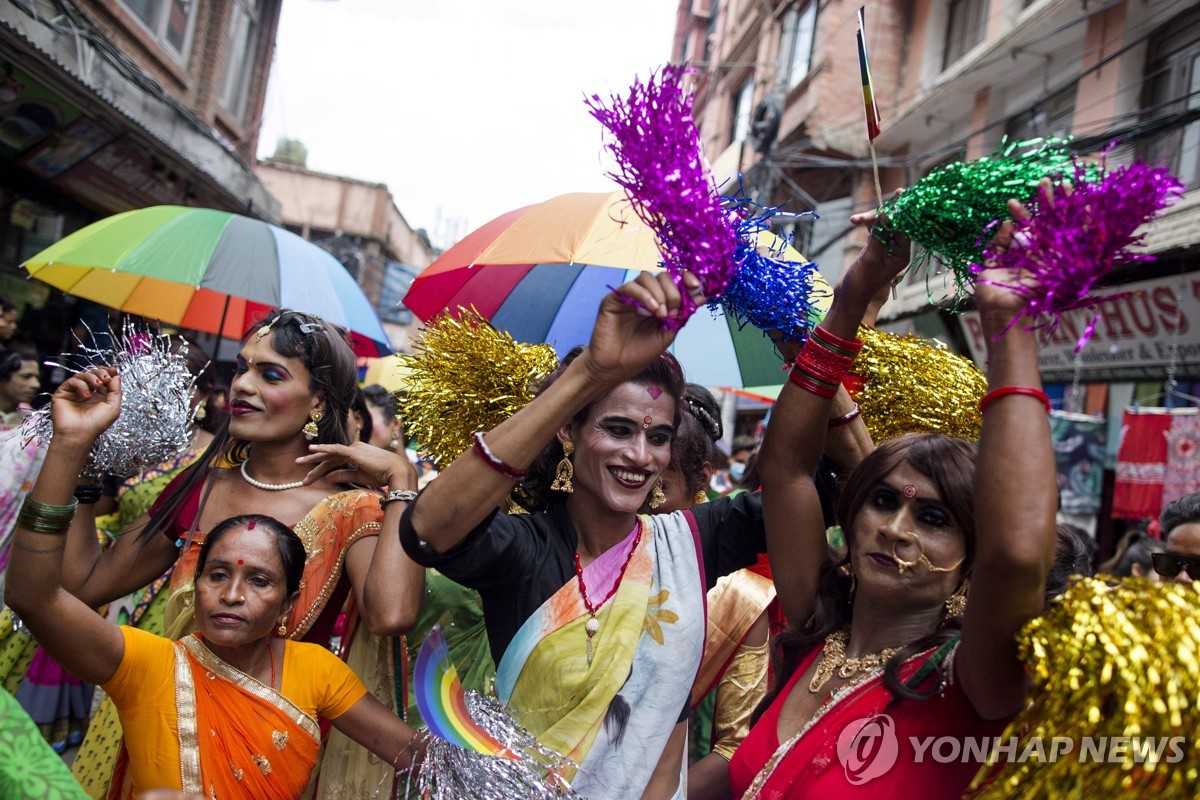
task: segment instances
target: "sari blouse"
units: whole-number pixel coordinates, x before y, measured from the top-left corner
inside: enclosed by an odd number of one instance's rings
[[[188,760],[195,760],[195,750],[180,738],[190,729],[198,738],[223,736],[222,748],[246,753],[250,763],[198,764],[206,797],[210,786],[242,782],[247,766],[255,766],[267,777],[273,768],[289,767],[303,775],[300,791],[316,761],[319,734],[313,736],[317,716],[333,720],[345,713],[367,693],[362,683],[341,660],[321,646],[286,640],[278,693],[224,663],[201,644],[209,669],[189,654],[193,682],[217,681],[225,691],[220,709],[210,707],[198,696],[205,687],[196,684],[192,702],[181,688],[176,642],[138,629],[121,626],[126,648],[117,672],[102,686],[115,703],[124,730],[128,765],[121,787],[114,782],[112,797],[134,797],[153,788],[182,789]],[[265,710],[280,717],[270,729],[254,729]],[[240,741],[227,723],[218,735],[215,729],[232,720],[245,729],[246,741]],[[311,737],[311,746],[305,750],[306,738]],[[249,793],[239,792],[236,796],[251,797]]]

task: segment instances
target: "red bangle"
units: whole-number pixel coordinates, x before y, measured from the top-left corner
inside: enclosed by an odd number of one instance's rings
[[[474,433],[474,450],[489,467],[506,477],[515,481],[524,480],[528,471],[515,469],[506,464],[489,449],[482,431]]]
[[[821,325],[816,325],[810,337],[827,348],[848,356],[852,358],[860,352],[863,346],[863,341],[859,338],[848,340],[834,335]]]
[[[1005,386],[988,391],[981,400],[979,404],[980,414],[984,413],[993,401],[1002,397],[1010,395],[1023,395],[1033,397],[1041,401],[1045,408],[1046,414],[1051,412],[1051,403],[1047,394],[1043,391],[1035,388],[1018,386]]]
[[[855,402],[853,409],[845,414],[835,418],[829,419],[827,425],[829,429],[835,429],[846,425],[852,422],[861,415],[861,406]]]
[[[789,380],[800,388],[826,399],[832,399],[837,393],[838,384],[826,381],[809,373],[798,363],[792,369],[789,375]]]

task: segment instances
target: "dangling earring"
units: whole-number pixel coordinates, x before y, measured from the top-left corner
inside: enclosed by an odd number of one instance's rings
[[[277,630],[279,637],[286,637],[287,633],[286,621],[287,617],[285,615],[280,618],[280,624]]]
[[[952,619],[962,617],[966,609],[969,591],[969,580],[965,578],[953,594],[947,598],[944,604],[945,608],[945,618]]]
[[[702,489],[697,492],[693,499],[695,504],[701,504],[707,501],[708,497],[707,493]]]
[[[389,444],[388,449],[393,452],[399,452],[400,436],[398,430],[393,430]]]
[[[560,491],[568,494],[573,493],[574,488],[572,482],[574,471],[570,457],[575,448],[572,441],[566,440],[562,442],[563,456],[558,463],[555,476],[550,488],[554,491]]]
[[[663,489],[663,485],[660,478],[654,486],[650,495],[649,506],[652,509],[656,509],[663,505],[666,501],[666,497]]]
[[[302,431],[306,439],[310,441],[316,439],[319,433],[318,423],[322,417],[321,411],[313,411],[310,415],[308,422],[303,426]]]

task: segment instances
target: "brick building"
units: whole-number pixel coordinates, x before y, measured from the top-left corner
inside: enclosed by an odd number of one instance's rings
[[[79,314],[73,302],[22,276],[20,262],[63,236],[102,217],[125,210],[159,204],[194,205],[238,212],[273,221],[279,218],[279,204],[251,170],[282,0],[20,0],[0,5],[0,293],[37,310],[50,303],[46,313],[32,316],[52,321],[57,330],[31,331],[47,351],[57,352],[64,322]]]
[[[435,254],[424,231],[412,229],[399,209],[386,185],[314,171],[284,160],[264,159],[258,163],[256,170],[263,183],[280,200],[282,225],[333,253],[353,275],[376,308],[395,348],[403,353],[416,326],[412,314],[401,305],[401,299],[417,273],[433,261]]]

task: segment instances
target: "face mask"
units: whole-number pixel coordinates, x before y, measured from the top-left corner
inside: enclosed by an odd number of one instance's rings
[[[739,462],[731,462],[729,468],[729,472],[731,479],[735,482],[740,482],[743,478],[746,464]]]

